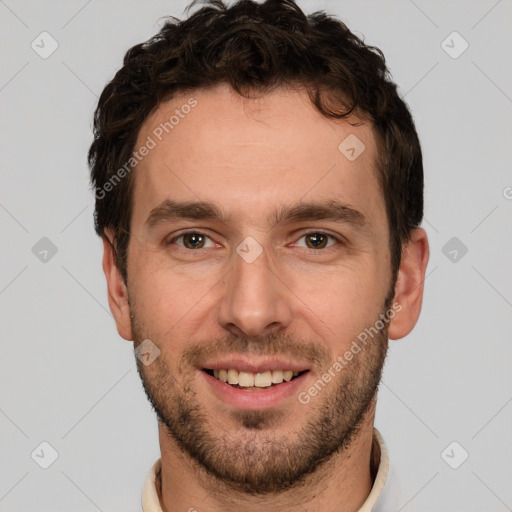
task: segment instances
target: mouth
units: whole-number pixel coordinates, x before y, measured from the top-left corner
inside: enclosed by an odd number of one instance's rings
[[[266,370],[256,372],[244,371],[232,368],[212,369],[204,368],[203,371],[212,377],[223,383],[227,384],[234,389],[241,389],[249,391],[260,391],[267,390],[278,387],[284,383],[290,382],[298,378],[310,370],[297,371],[288,369]]]
[[[251,359],[235,355],[216,361],[205,361],[197,368],[207,389],[222,403],[239,410],[251,411],[293,406],[293,397],[307,385],[307,381],[312,371],[307,361],[300,362],[279,358]]]

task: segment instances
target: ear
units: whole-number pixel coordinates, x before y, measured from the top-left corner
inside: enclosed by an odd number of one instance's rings
[[[423,294],[425,274],[429,258],[429,248],[427,235],[424,229],[418,228],[412,232],[410,241],[402,248],[401,262],[395,289],[393,304],[399,304],[401,309],[396,308],[397,313],[390,322],[388,328],[388,337],[391,339],[399,339],[404,337],[411,332],[419,317],[421,309]]]
[[[106,231],[102,238],[104,251],[102,266],[107,282],[109,307],[114,317],[119,335],[127,341],[132,341],[132,333],[130,317],[130,310],[128,302],[128,290],[116,264],[115,251],[113,243],[114,238],[111,231]]]

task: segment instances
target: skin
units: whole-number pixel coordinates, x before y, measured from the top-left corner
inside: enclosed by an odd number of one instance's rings
[[[305,92],[280,89],[257,99],[243,99],[224,84],[214,88],[181,95],[160,105],[145,122],[139,133],[137,147],[193,95],[198,104],[138,165],[135,173],[134,206],[128,256],[128,284],[124,283],[116,264],[111,244],[104,240],[103,266],[107,281],[109,304],[121,336],[137,345],[149,337],[162,353],[150,366],[137,365],[147,393],[159,416],[159,436],[162,455],[162,509],[166,512],[189,510],[228,511],[357,511],[371,491],[370,458],[377,386],[389,339],[401,339],[412,330],[420,314],[424,280],[429,254],[426,232],[420,228],[413,231],[410,242],[404,246],[398,278],[394,286],[390,268],[389,233],[384,201],[377,179],[375,138],[370,123],[354,126],[325,118],[312,106]],[[373,324],[392,302],[402,307],[376,338],[351,360],[309,404],[301,404],[295,395],[267,411],[242,411],[224,402],[212,392],[197,365],[208,355],[239,355],[297,360],[309,368],[298,391],[308,391],[365,328]],[[365,229],[343,222],[324,219],[272,224],[274,210],[301,202],[337,200],[361,212],[368,221]],[[160,221],[150,230],[145,224],[150,212],[165,200],[214,202],[229,218],[225,221],[207,219]],[[355,134],[367,147],[355,161],[348,161],[337,146],[350,134]],[[259,243],[263,252],[250,264],[240,257],[235,248],[249,235]],[[165,244],[190,228],[208,236],[202,249],[187,248],[184,237]],[[324,249],[311,246],[311,235],[320,231],[333,235]]]

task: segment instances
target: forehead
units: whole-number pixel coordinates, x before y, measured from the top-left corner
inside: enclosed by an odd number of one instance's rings
[[[244,99],[225,84],[209,89],[199,89],[187,94],[181,94],[161,104],[147,119],[139,132],[136,149],[146,145],[153,147],[135,168],[134,217],[147,215],[150,210],[166,199],[189,201],[210,201],[221,205],[223,210],[237,213],[238,217],[269,218],[271,205],[280,206],[305,201],[335,199],[365,211],[369,217],[382,213],[384,206],[377,179],[375,138],[370,124],[361,122],[356,127],[343,120],[327,119],[313,106],[306,92],[282,88],[258,98]],[[353,117],[352,122],[361,121]]]

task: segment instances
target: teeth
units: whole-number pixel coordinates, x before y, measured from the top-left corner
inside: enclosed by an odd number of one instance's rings
[[[241,387],[256,387],[263,388],[271,386],[273,384],[279,384],[284,381],[289,382],[293,377],[298,376],[299,372],[289,370],[285,371],[281,370],[267,371],[254,374],[250,372],[238,371],[234,369],[221,369],[213,371],[214,376],[222,382],[226,382],[232,385],[237,385]]]
[[[233,369],[229,369],[227,372],[227,382],[230,384],[238,384],[239,382],[239,373],[238,371]]]
[[[283,377],[286,382],[287,380],[287,382],[291,380],[293,376],[293,371],[284,371],[283,373]]]
[[[279,384],[277,383],[282,383],[284,379],[283,378],[283,372],[282,370],[272,371],[272,383]]]
[[[255,384],[255,377],[253,373],[251,373],[240,371],[238,377],[238,382],[239,386],[244,387],[253,387]]]
[[[272,372],[268,371],[267,372],[259,373],[256,374],[254,380],[254,385],[257,387],[266,387],[271,386],[272,382]]]

